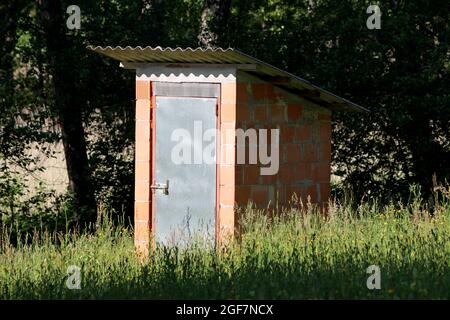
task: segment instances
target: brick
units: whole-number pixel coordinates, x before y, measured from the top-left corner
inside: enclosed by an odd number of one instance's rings
[[[311,164],[309,163],[298,163],[295,171],[296,175],[295,175],[297,183],[305,180],[313,180],[314,176],[313,168]]]
[[[237,91],[236,88],[236,83],[222,83],[221,86],[221,97],[222,103],[233,104],[237,103],[236,102]]]
[[[249,150],[253,150],[256,148],[252,145],[250,145],[247,143],[243,144],[238,144],[236,147],[236,164],[241,165],[249,164],[250,163],[257,162],[257,158],[254,157],[250,158],[250,154]]]
[[[319,184],[320,190],[320,201],[323,202],[328,202],[329,198],[330,198],[331,192],[330,183],[321,183]]]
[[[223,227],[232,227],[234,226],[235,218],[235,211],[233,207],[228,207],[224,208],[221,208],[220,211],[220,225]]]
[[[239,165],[235,166],[235,184],[238,185],[243,185],[244,183],[244,166],[242,165]]]
[[[236,94],[237,94],[236,98],[236,102],[239,104],[247,104],[248,102],[248,95],[247,88],[248,84],[246,83],[237,83],[236,86]]]
[[[149,141],[136,141],[135,146],[135,160],[138,161],[150,161],[150,145]]]
[[[311,140],[312,136],[312,128],[311,124],[302,124],[296,127],[295,138],[297,142],[306,142]]]
[[[137,100],[141,99],[145,99],[149,100],[150,98],[150,81],[137,80],[136,83],[136,98]]]
[[[135,126],[135,138],[136,142],[145,142],[149,143],[150,139],[150,122],[148,121],[136,121]]]
[[[261,179],[262,183],[266,185],[270,184],[274,184],[278,181],[279,175],[280,174],[276,174],[272,175],[261,175]]]
[[[273,101],[282,97],[282,95],[281,91],[277,91],[275,87],[272,84],[268,83],[253,83],[252,85],[252,89],[253,99],[256,101],[268,100]]]
[[[235,183],[235,167],[233,166],[226,166],[222,165],[219,167],[220,173],[219,171],[220,177],[220,185],[234,185]]]
[[[233,137],[233,141],[229,141],[227,138],[226,143],[229,144],[234,143],[234,138],[236,125],[234,122],[228,121],[222,121],[220,125],[221,135],[221,136],[225,135],[230,134],[230,137]],[[224,141],[223,139],[222,141]]]
[[[319,148],[320,150],[319,161],[322,161],[331,162],[331,141],[325,141],[321,143],[320,142]]]
[[[281,89],[274,86],[273,87],[273,92],[274,98],[275,100],[280,99],[284,99],[285,97],[285,92]]]
[[[303,147],[303,158],[302,160],[306,162],[313,162],[317,161],[317,159],[316,144],[304,144]]]
[[[150,221],[150,202],[136,202],[134,205],[134,213],[135,221]]]
[[[149,202],[150,200],[150,183],[147,181],[135,181],[135,201],[144,202]]]
[[[256,205],[261,207],[262,206],[267,206],[269,201],[268,196],[268,188],[265,186],[252,186],[252,193],[251,198]]]
[[[268,83],[266,88],[266,92],[267,98],[268,100],[272,100],[272,101],[277,99],[281,95],[277,92],[275,92],[273,84]]]
[[[288,112],[288,121],[296,121],[300,119],[302,114],[303,108],[303,106],[299,104],[288,104],[288,108],[287,106]]]
[[[258,184],[259,182],[260,174],[260,170],[258,166],[256,165],[252,165],[248,166],[245,166],[244,169],[244,184]]]
[[[276,186],[274,186],[268,185],[267,187],[266,185],[268,192],[268,201],[270,201],[270,207],[273,207],[276,203],[276,196],[275,194]]]
[[[220,143],[229,145],[230,144],[234,145],[236,143],[235,134],[235,130],[236,124],[233,122],[221,122],[220,125]]]
[[[294,181],[295,175],[295,170],[296,170],[295,166],[289,165],[281,165],[280,172],[279,170],[280,178],[282,183],[290,183]]]
[[[234,104],[221,104],[220,109],[221,117],[221,121],[226,122],[232,122],[236,121],[236,105]]]
[[[280,139],[282,142],[283,143],[294,143],[295,133],[296,128],[293,126],[284,126],[280,128]]]
[[[250,120],[251,120],[250,114],[249,110],[248,105],[238,105],[236,109],[236,121],[239,122],[246,122]]]
[[[260,121],[262,122],[267,121],[268,117],[267,106],[265,105],[255,105],[253,109],[254,115],[254,121]]]
[[[272,131],[270,130],[279,129],[273,125],[267,124],[263,124],[265,125],[258,125],[256,129],[266,129],[267,142],[269,144],[272,142]],[[281,145],[283,142],[281,135],[282,128],[279,132],[279,139]],[[258,141],[262,141],[266,141],[266,139],[263,139],[259,140],[260,134],[259,130],[258,133]],[[268,147],[270,149],[269,145]],[[258,142],[260,143],[262,142]]]
[[[148,222],[144,222],[136,221],[135,224],[135,240],[138,241],[143,241],[148,242],[150,239],[150,223]]]
[[[325,122],[327,123],[321,123],[320,126],[320,137],[319,135],[320,141],[330,141],[331,139],[331,123],[329,122]]]
[[[142,258],[144,259],[148,257],[149,253],[149,247],[150,249],[149,241],[143,241],[135,240],[135,244],[137,256],[142,259]]]
[[[313,184],[312,185],[305,187],[302,188],[302,199],[303,201],[307,201],[308,197],[310,197],[311,203],[316,203],[317,201],[317,191],[316,186],[317,185]]]
[[[148,161],[136,161],[135,164],[135,180],[148,181],[150,181],[150,162]]]
[[[252,130],[246,129],[247,130],[242,129],[238,129],[236,133],[237,135],[236,141],[237,145],[237,149],[236,151],[237,155],[236,159],[238,164],[256,164],[258,160],[258,133]]]
[[[274,122],[284,122],[286,121],[285,112],[285,105],[281,104],[275,104],[270,107],[271,113],[271,121]]]
[[[299,186],[291,185],[286,187],[286,200],[288,201],[292,201],[294,196],[298,199],[300,199],[302,195],[302,188]]]
[[[240,206],[246,206],[251,196],[251,186],[236,186],[235,195],[235,200],[239,207]]]
[[[287,163],[288,163],[292,164],[301,161],[301,154],[300,145],[294,144],[289,144],[285,146],[286,153],[286,157]]]
[[[266,83],[253,83],[252,85],[251,83],[252,89],[253,99],[256,100],[263,100],[268,99],[268,93],[267,95],[268,89],[268,84]]]
[[[136,120],[145,120],[149,121],[150,119],[150,100],[144,99],[138,99],[140,100],[136,100],[136,117],[135,115]]]
[[[229,239],[229,238],[233,237],[235,228],[235,211],[233,207],[229,207],[225,208],[220,208],[219,211],[219,220],[218,241],[220,242],[224,242],[226,243]]]
[[[287,204],[286,200],[287,188],[285,185],[279,185],[275,191],[275,198],[276,198],[275,202],[280,206],[286,205]]]
[[[220,164],[229,165],[234,165],[236,162],[236,145],[232,144],[221,144],[220,163]]]
[[[331,115],[325,114],[320,113],[318,116],[318,120],[331,121]]]
[[[331,168],[329,163],[321,163],[319,164],[315,164],[314,167],[314,175],[315,181],[320,182],[324,182],[328,183],[330,182]]]
[[[219,189],[219,199],[221,206],[225,205],[226,206],[234,206],[234,197],[235,199],[234,190],[235,192],[234,187],[232,184],[231,186],[227,185],[223,186],[222,184]]]

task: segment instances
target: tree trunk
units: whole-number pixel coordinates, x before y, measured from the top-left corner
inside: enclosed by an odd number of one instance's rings
[[[76,77],[76,59],[71,52],[70,44],[67,40],[65,32],[65,22],[62,15],[63,10],[60,0],[37,0],[41,15],[41,19],[45,35],[47,51],[54,90],[54,106],[62,133],[62,138],[69,180],[69,187],[73,194],[77,208],[75,216],[76,222],[82,225],[96,220],[96,205],[90,178],[90,171],[88,165],[86,142],[82,119],[81,106],[76,104],[77,98],[74,92]]]
[[[21,7],[21,2],[16,1],[14,2],[8,2],[0,5],[0,20],[1,18],[0,27],[1,32],[0,61],[0,78],[2,82],[1,86],[2,92],[1,92],[2,100],[10,98],[12,95],[14,90],[13,81],[13,53],[17,39],[16,35],[17,23],[16,23]]]
[[[200,30],[198,37],[199,43],[200,46],[206,48],[212,48],[216,45],[219,35],[223,32],[229,17],[230,10],[231,0],[205,0],[203,9],[201,17],[201,21]]]
[[[17,22],[20,16],[23,12],[26,5],[24,0],[11,1],[0,4],[0,156],[8,160],[12,158],[16,158],[20,156],[20,148],[17,148],[18,145],[22,145],[22,141],[15,136],[16,128],[17,104],[15,98],[15,91],[16,83],[14,77],[14,54],[17,41]]]

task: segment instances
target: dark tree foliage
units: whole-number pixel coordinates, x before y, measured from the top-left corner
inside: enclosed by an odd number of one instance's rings
[[[331,91],[370,109],[370,114],[335,113],[333,137],[333,173],[340,178],[341,189],[349,190],[356,200],[375,198],[390,200],[406,195],[410,184],[419,184],[426,193],[431,191],[433,180],[443,183],[450,177],[449,28],[449,2],[444,0],[379,2],[382,15],[380,31],[366,29],[368,1],[296,0],[211,1],[207,0],[103,0],[95,1],[81,0],[76,3],[81,9],[81,30],[66,29],[66,8],[73,3],[65,0],[39,0],[33,1],[2,1],[0,8],[0,77],[0,162],[0,207],[2,213],[12,211],[3,208],[17,200],[14,196],[16,174],[11,168],[11,163],[30,171],[34,160],[27,151],[59,139],[64,141],[67,164],[76,206],[95,207],[94,196],[97,204],[131,217],[133,208],[134,73],[120,68],[117,62],[97,55],[86,49],[86,45],[157,46],[208,46],[235,47],[260,59],[299,75]],[[79,219],[86,222],[95,220],[95,216],[83,215]]]
[[[425,193],[431,194],[434,175],[437,182],[443,183],[450,178],[450,106],[449,97],[450,79],[449,75],[450,61],[449,37],[450,5],[446,0],[428,1],[423,0],[386,2],[379,3],[382,15],[380,30],[369,30],[366,26],[368,1],[277,1],[234,1],[230,28],[222,39],[222,44],[240,48],[275,65],[306,78],[333,92],[370,109],[370,114],[336,113],[334,119],[333,146],[333,173],[343,178],[343,186],[350,189],[355,199],[382,198],[388,200],[407,195],[409,184],[419,184]]]
[[[201,17],[200,31],[198,37],[199,41],[199,45],[202,47],[209,48],[214,47],[216,42],[218,41],[218,34],[224,35],[227,31],[226,27],[230,14],[231,0],[205,0],[202,12]]]

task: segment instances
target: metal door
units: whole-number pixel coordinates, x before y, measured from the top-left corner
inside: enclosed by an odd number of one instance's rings
[[[216,186],[216,136],[209,137],[208,141],[204,141],[204,134],[209,129],[216,130],[216,98],[168,97],[156,96],[155,122],[156,132],[154,160],[154,180],[152,185],[155,214],[155,234],[156,242],[168,245],[179,245],[198,238],[209,243],[215,238]],[[205,160],[199,152],[203,152],[206,145],[213,146],[213,163]],[[179,155],[180,145],[182,150],[183,161],[180,162]],[[180,132],[185,137],[181,139]]]

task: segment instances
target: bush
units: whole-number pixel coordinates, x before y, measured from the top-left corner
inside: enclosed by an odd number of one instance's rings
[[[0,173],[0,227],[14,243],[28,234],[47,231],[52,232],[65,231],[69,230],[74,223],[74,215],[73,198],[68,194],[56,195],[54,191],[48,188],[41,182],[33,190],[28,186],[25,178],[8,170],[5,170]]]

